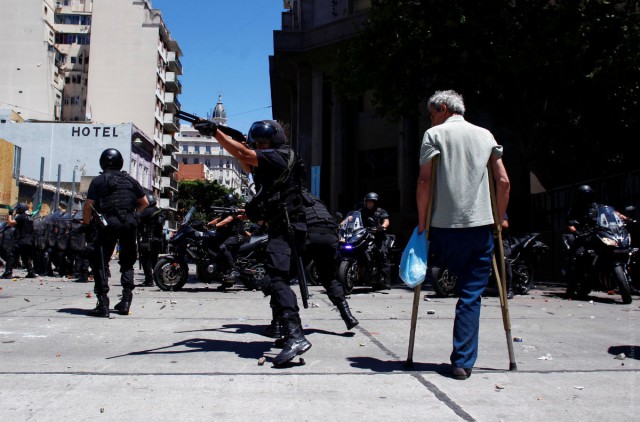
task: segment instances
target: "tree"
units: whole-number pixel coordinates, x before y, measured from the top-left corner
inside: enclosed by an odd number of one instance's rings
[[[338,89],[352,98],[371,90],[374,108],[383,116],[392,119],[402,116],[417,115],[419,108],[433,91],[440,89],[454,89],[464,95],[468,110],[468,120],[492,129],[498,140],[518,153],[519,161],[536,173],[545,185],[551,187],[636,168],[632,143],[640,128],[640,2],[619,0],[584,0],[580,2],[540,0],[520,1],[512,0],[443,2],[435,0],[373,0],[369,17],[359,35],[340,51],[335,77]]]
[[[177,199],[182,211],[186,213],[192,206],[197,207],[193,217],[194,220],[208,221],[211,206],[223,206],[223,197],[228,194],[234,192],[215,181],[212,182],[203,180],[184,180],[179,183]]]

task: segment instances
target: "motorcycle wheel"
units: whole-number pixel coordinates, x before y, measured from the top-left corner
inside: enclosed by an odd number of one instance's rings
[[[435,267],[431,267],[428,269],[432,281],[432,285],[437,297],[446,297],[455,296],[456,290],[456,286],[457,278],[445,268]]]
[[[258,290],[262,288],[266,280],[266,271],[265,267],[263,263],[256,263],[251,265],[245,270],[241,271],[241,275],[240,277],[244,285],[247,289],[254,290]],[[246,270],[249,274],[243,274]]]
[[[631,294],[629,283],[629,279],[625,270],[622,266],[616,266],[614,269],[614,274],[619,290],[622,300],[622,304],[628,304],[632,303],[632,299]]]
[[[529,268],[525,265],[517,265],[512,268],[513,280],[513,289],[515,294],[523,295],[529,292],[533,285],[533,279],[532,274]]]
[[[320,285],[320,283],[317,270],[315,264],[315,263],[312,259],[311,262],[306,266],[305,271],[307,272],[308,278],[308,284],[313,286]]]
[[[357,275],[357,263],[350,261],[341,261],[338,271],[338,281],[340,281],[343,287],[344,293],[346,295],[351,294],[354,286]]]
[[[176,291],[181,289],[186,283],[188,276],[188,265],[185,263],[179,263],[173,259],[169,258],[161,258],[157,263],[153,271],[154,281],[159,288],[164,291]]]

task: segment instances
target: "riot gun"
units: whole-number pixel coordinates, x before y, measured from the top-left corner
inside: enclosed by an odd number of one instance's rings
[[[239,209],[235,207],[227,207],[211,206],[210,209],[213,213],[220,214],[222,214],[227,213],[235,216],[240,215],[245,213],[244,209]]]
[[[188,113],[180,110],[175,114],[177,118],[189,122],[193,125],[205,123],[210,123],[212,129],[216,129],[232,138],[234,140],[242,143],[246,143],[246,139],[243,134],[239,131],[230,127],[226,126],[218,125],[210,120],[204,119],[193,114]]]

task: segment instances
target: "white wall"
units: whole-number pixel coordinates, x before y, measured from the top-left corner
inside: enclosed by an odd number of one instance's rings
[[[63,123],[6,123],[0,125],[0,137],[22,148],[21,171],[22,175],[38,180],[40,176],[40,165],[41,157],[45,157],[44,181],[57,181],[57,166],[61,164],[61,181],[72,182],[74,166],[78,166],[75,181],[79,181],[81,176],[97,176],[101,170],[99,163],[100,154],[107,148],[117,148],[124,157],[124,169],[130,172],[132,124],[102,125]]]

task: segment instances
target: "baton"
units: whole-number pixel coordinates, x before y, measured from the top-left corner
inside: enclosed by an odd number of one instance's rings
[[[308,309],[308,299],[309,295],[308,290],[308,286],[306,278],[306,272],[300,254],[298,253],[297,244],[295,240],[295,233],[292,225],[291,225],[287,209],[285,206],[284,210],[287,226],[287,230],[292,256],[295,262],[298,274],[299,286],[304,309]]]

